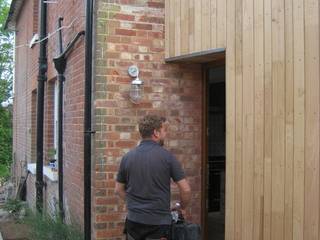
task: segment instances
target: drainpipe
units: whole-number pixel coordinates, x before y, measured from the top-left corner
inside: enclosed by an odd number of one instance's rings
[[[37,98],[37,141],[36,145],[37,149],[36,179],[36,206],[38,211],[42,213],[43,207],[43,185],[44,187],[43,178],[43,128],[44,120],[43,122],[44,116],[44,86],[47,79],[46,75],[47,69],[47,61],[46,52],[47,40],[39,42],[39,61],[38,59],[39,67],[38,79]],[[40,0],[40,36],[40,40],[46,37],[47,31],[46,27],[47,21],[47,5],[44,0]]]
[[[84,115],[84,224],[85,240],[91,240],[91,136],[94,132],[92,131],[91,120],[91,111],[92,100],[91,96],[92,92],[92,44],[93,10],[93,0],[86,0],[86,17],[85,56],[85,92]]]
[[[59,214],[62,221],[64,218],[63,195],[63,86],[65,79],[64,74],[58,73],[59,90],[58,101],[58,179],[59,183],[58,187],[59,201]],[[61,26],[62,28],[62,24],[63,18],[59,17],[58,21],[59,35],[59,49],[60,55],[63,51],[62,32]]]

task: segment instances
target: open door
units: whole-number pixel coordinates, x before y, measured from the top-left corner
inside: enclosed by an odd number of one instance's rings
[[[204,126],[204,130],[207,134],[204,134],[204,144],[203,175],[204,179],[203,186],[203,199],[204,203],[202,204],[203,216],[203,222],[204,228],[203,239],[225,240],[225,190],[226,176],[225,171],[226,167],[226,107],[225,68],[225,61],[220,61],[210,64],[206,64],[203,69],[205,87],[204,91],[205,95],[204,104],[205,117]]]

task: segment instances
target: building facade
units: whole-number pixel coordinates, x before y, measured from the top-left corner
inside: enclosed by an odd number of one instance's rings
[[[246,0],[95,0],[93,11],[94,15],[93,28],[92,120],[91,197],[91,239],[123,239],[122,229],[126,213],[125,204],[114,195],[116,173],[122,156],[139,142],[137,120],[146,114],[153,113],[165,115],[170,124],[169,136],[165,146],[176,155],[185,170],[192,189],[192,200],[187,212],[187,220],[201,224],[204,239],[248,240],[265,239],[279,240],[288,239],[320,239],[319,144],[320,139],[319,30],[319,2],[315,0],[266,0],[262,1]],[[13,16],[16,33],[16,67],[14,110],[14,176],[18,179],[35,160],[36,92],[38,44],[31,48],[18,46],[29,42],[38,29],[38,0],[24,0]],[[83,142],[85,58],[85,42],[83,38],[74,47],[68,58],[64,85],[63,144],[64,210],[67,222],[73,222],[83,226],[84,171]],[[85,1],[69,0],[48,4],[48,32],[54,32],[57,27],[58,18],[63,16],[63,43],[65,47],[78,32],[85,29]],[[55,126],[55,82],[57,78],[52,59],[57,55],[57,35],[53,34],[48,40],[48,68],[45,97],[45,154],[55,146],[56,137]],[[139,77],[143,82],[143,96],[139,104],[130,101],[130,90],[133,78],[128,75],[128,68],[135,64],[139,69]],[[46,208],[53,212],[56,207],[57,191],[57,181],[51,181],[49,174],[45,178],[48,184],[45,193]],[[27,200],[32,207],[35,197],[35,175],[30,173],[27,182]],[[173,183],[172,200],[177,200],[177,190]]]

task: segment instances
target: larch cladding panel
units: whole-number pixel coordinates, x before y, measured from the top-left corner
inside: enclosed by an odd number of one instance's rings
[[[319,102],[320,98],[319,79],[319,0],[234,0],[220,1],[166,0],[166,57],[174,57],[189,53],[222,47],[226,47],[227,134],[226,239],[253,240],[261,239],[284,240],[308,240],[319,239],[319,219],[320,213],[319,186]]]
[[[166,16],[165,20],[166,34],[166,40],[165,57],[172,57],[190,53],[202,51],[214,48],[226,48],[226,42],[227,4],[227,0],[165,0],[166,10]]]

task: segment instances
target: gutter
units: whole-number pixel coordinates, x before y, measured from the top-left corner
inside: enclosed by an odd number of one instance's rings
[[[43,207],[43,189],[44,185],[43,178],[43,146],[44,114],[44,86],[47,79],[46,75],[47,71],[47,40],[39,42],[39,62],[38,60],[39,66],[38,80],[37,95],[37,140],[36,144],[37,150],[36,180],[36,206],[38,211],[42,213]],[[40,34],[39,38],[44,39],[47,34],[47,5],[44,0],[40,0]]]
[[[85,240],[91,240],[91,137],[94,132],[91,125],[92,107],[92,67],[93,69],[92,62],[92,49],[93,15],[93,4],[94,0],[86,0],[86,10],[85,49],[85,91],[84,114],[84,230]]]

